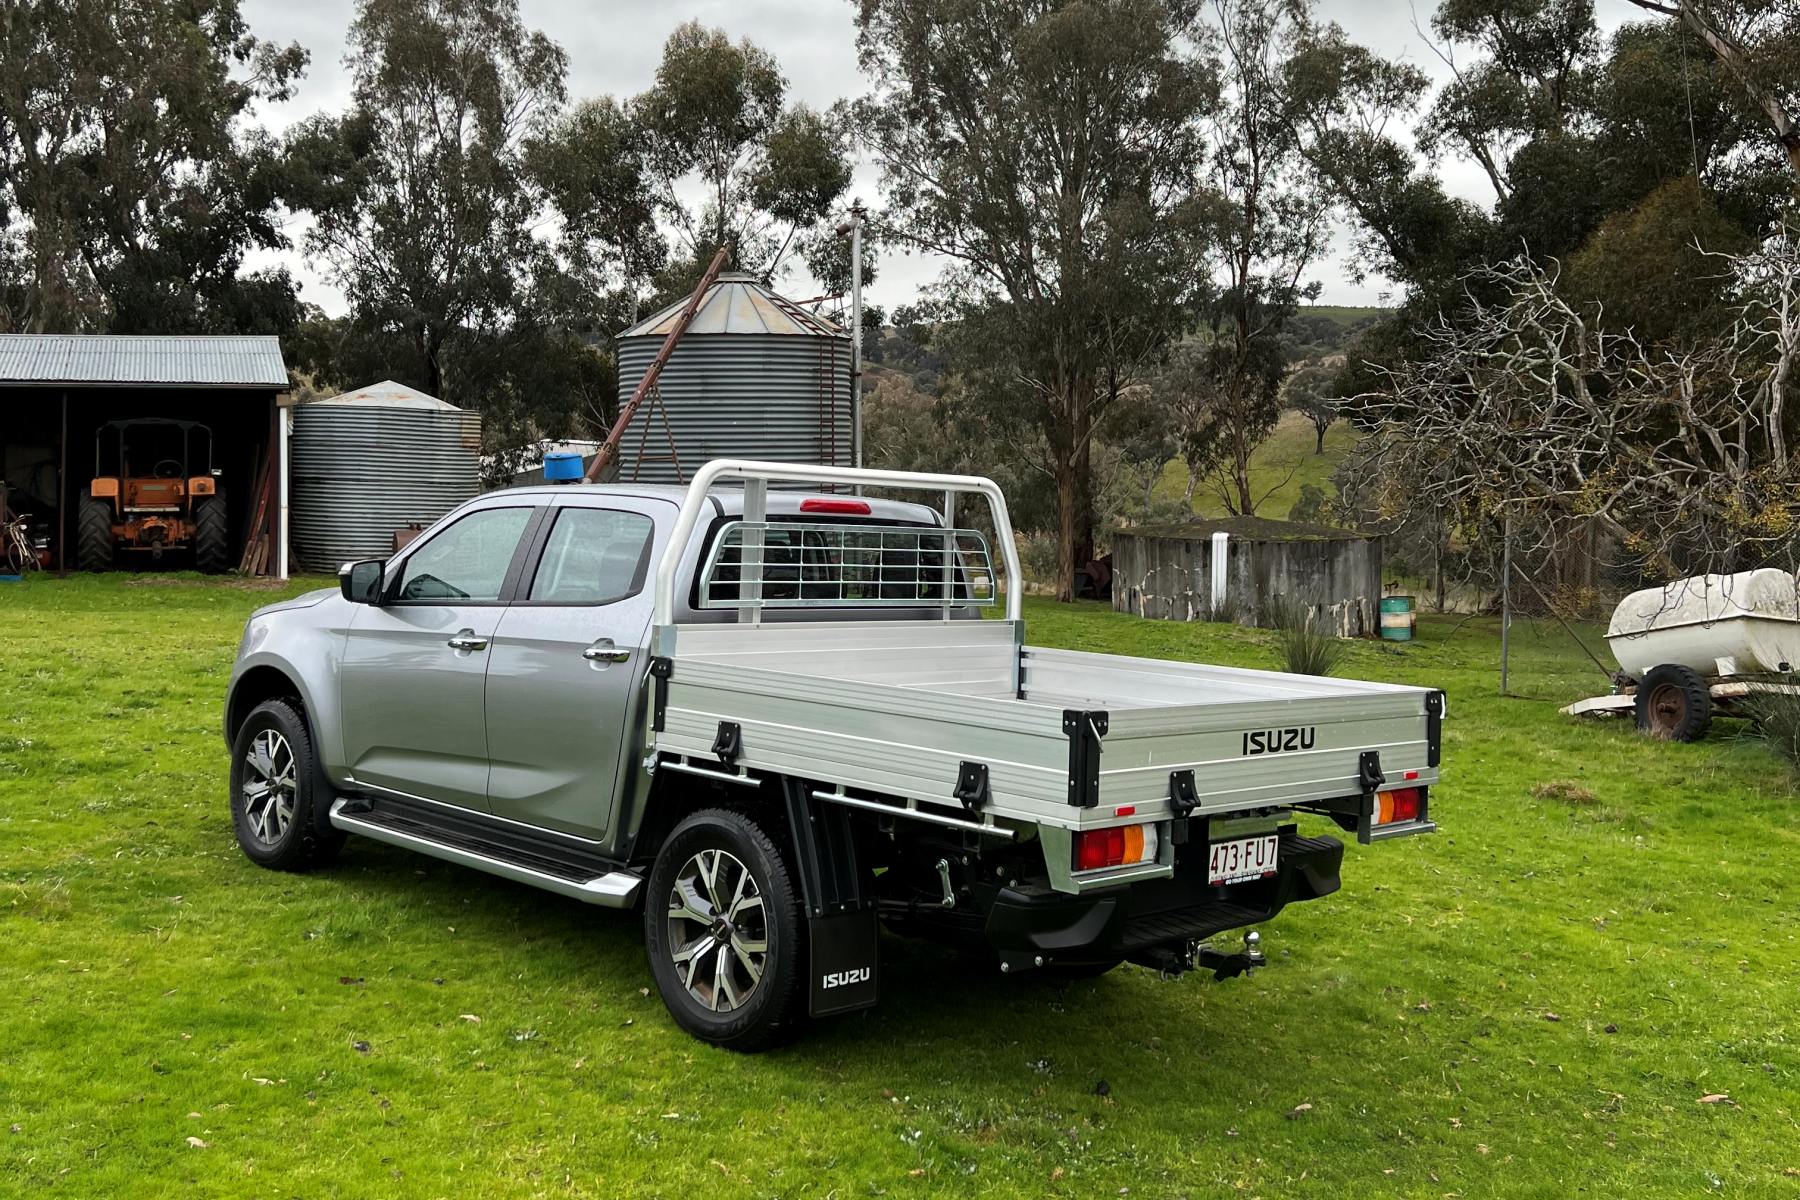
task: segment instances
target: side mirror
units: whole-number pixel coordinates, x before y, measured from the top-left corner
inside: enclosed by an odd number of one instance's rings
[[[344,599],[353,603],[376,605],[381,603],[384,581],[385,561],[380,559],[372,559],[343,564],[338,573],[341,593]]]

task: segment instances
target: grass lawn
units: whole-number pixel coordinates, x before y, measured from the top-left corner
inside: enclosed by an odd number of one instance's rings
[[[1284,412],[1273,431],[1251,454],[1252,493],[1258,501],[1257,515],[1278,519],[1287,518],[1304,485],[1311,484],[1329,495],[1336,494],[1332,475],[1361,435],[1346,421],[1337,421],[1327,430],[1324,454],[1315,454],[1316,432],[1310,421],[1298,412]],[[1158,500],[1179,502],[1188,482],[1186,466],[1178,457],[1167,464],[1152,493]],[[1227,516],[1227,510],[1207,479],[1202,480],[1193,497],[1193,510],[1204,517]]]
[[[1450,699],[1437,836],[1349,850],[1340,894],[1290,911],[1263,931],[1272,965],[1250,979],[1161,981],[1136,967],[1067,988],[980,971],[932,948],[888,940],[888,994],[873,1012],[821,1024],[799,1045],[754,1058],[708,1048],[678,1032],[650,991],[636,920],[367,842],[352,841],[338,867],[306,877],[266,873],[239,855],[227,816],[219,702],[244,615],[272,593],[195,579],[111,576],[0,587],[0,1193],[99,1196],[1102,1196],[1800,1196],[1800,1056],[1795,1033],[1800,805],[1767,749],[1724,723],[1704,745],[1652,745],[1617,725],[1569,723],[1554,711],[1601,678],[1558,629],[1516,632],[1513,700],[1495,696],[1495,625],[1427,617],[1413,646],[1357,645],[1343,673],[1446,686]],[[1036,643],[1272,667],[1270,635],[1234,627],[1143,622],[1102,609],[1027,601]]]

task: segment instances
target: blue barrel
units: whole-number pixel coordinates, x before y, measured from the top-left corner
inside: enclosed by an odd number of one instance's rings
[[[572,451],[559,451],[546,454],[543,461],[544,478],[549,482],[572,482],[581,480],[585,472],[580,454]]]

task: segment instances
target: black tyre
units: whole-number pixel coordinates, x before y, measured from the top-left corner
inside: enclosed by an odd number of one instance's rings
[[[112,568],[114,560],[113,507],[109,501],[95,498],[84,489],[79,500],[76,527],[76,542],[77,562],[80,569],[86,571],[104,571]]]
[[[330,792],[322,780],[307,725],[298,707],[288,699],[271,699],[257,706],[245,719],[234,738],[230,782],[230,808],[238,844],[248,858],[262,866],[277,870],[304,871],[333,860],[346,836],[329,823]]]
[[[1712,718],[1712,699],[1707,684],[1694,670],[1681,665],[1664,663],[1649,670],[1638,685],[1635,706],[1636,724],[1640,731],[1661,740],[1692,742],[1705,737]]]
[[[228,558],[226,498],[221,494],[196,499],[193,506],[195,566],[200,572],[210,574],[220,573],[226,570]]]
[[[646,951],[660,994],[678,1025],[702,1041],[744,1052],[765,1049],[789,1036],[805,1020],[804,923],[798,892],[779,844],[754,819],[733,810],[707,809],[689,816],[672,831],[659,853],[648,880],[644,918]]]

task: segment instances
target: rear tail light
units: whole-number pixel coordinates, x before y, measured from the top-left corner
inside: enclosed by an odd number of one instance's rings
[[[1095,870],[1125,865],[1133,865],[1155,861],[1159,849],[1155,823],[1142,823],[1076,832],[1075,840],[1075,869],[1079,871]]]
[[[871,506],[864,500],[844,499],[807,498],[801,501],[800,508],[801,513],[823,513],[857,515],[870,515],[872,511]]]
[[[1378,793],[1374,824],[1380,825],[1418,820],[1422,814],[1423,792],[1421,788],[1403,788]]]

